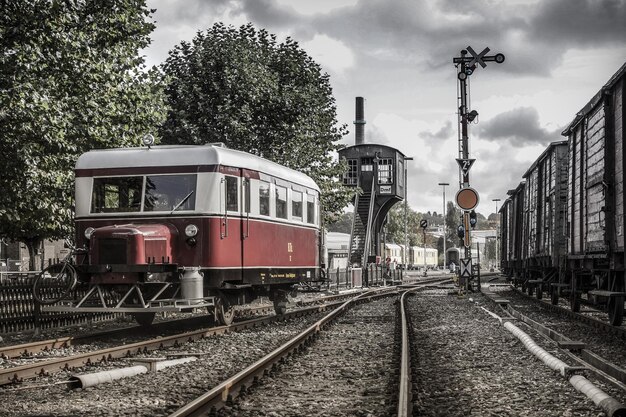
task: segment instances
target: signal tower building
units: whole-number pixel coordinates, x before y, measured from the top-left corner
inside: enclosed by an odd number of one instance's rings
[[[375,261],[376,256],[382,256],[384,251],[381,243],[381,233],[386,220],[387,214],[393,205],[404,200],[406,196],[406,159],[403,153],[396,149],[385,145],[364,142],[364,97],[356,97],[355,145],[347,147],[339,151],[339,157],[347,162],[348,170],[345,174],[343,180],[344,184],[355,189],[353,221],[349,249],[349,259],[350,265],[365,268],[369,262]]]

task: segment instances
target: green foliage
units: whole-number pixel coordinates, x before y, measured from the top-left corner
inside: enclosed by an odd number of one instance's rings
[[[237,28],[218,23],[204,32],[199,32],[191,43],[183,42],[172,50],[162,68],[168,79],[166,94],[171,109],[161,131],[163,141],[172,144],[203,144],[213,142],[224,142],[228,147],[249,152],[301,171],[312,177],[321,188],[325,222],[336,220],[351,198],[351,191],[337,181],[347,167],[332,160],[334,152],[341,148],[338,142],[347,132],[345,125],[337,127],[335,102],[327,73],[323,74],[319,65],[293,40],[288,37],[284,43],[277,42],[276,37],[264,30],[257,30],[250,24]]]
[[[334,232],[345,233],[350,234],[351,232],[353,217],[353,212],[346,212],[342,213],[336,217],[336,220],[331,223],[326,225],[329,232]]]
[[[386,233],[386,242],[405,245],[405,204],[402,202],[394,205],[389,211],[387,216]],[[409,246],[423,245],[422,229],[418,225],[423,216],[407,206],[406,215],[406,228]]]
[[[0,235],[25,242],[30,247],[45,238],[69,237],[72,231],[73,169],[77,155],[90,149],[133,145],[142,134],[154,129],[164,118],[164,101],[157,71],[146,71],[137,51],[149,44],[149,34],[155,26],[147,20],[152,12],[145,6],[145,0],[26,0],[17,2],[4,2],[0,17],[0,150],[3,171],[0,177]]]

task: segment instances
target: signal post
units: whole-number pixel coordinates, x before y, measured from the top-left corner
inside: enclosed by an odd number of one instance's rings
[[[504,62],[505,58],[504,54],[487,55],[490,49],[486,47],[481,53],[477,53],[469,46],[461,52],[461,57],[453,57],[453,62],[458,69],[459,95],[458,119],[459,125],[459,157],[455,160],[459,163],[460,188],[456,195],[456,203],[462,211],[462,222],[458,229],[458,235],[462,239],[465,250],[465,258],[461,260],[459,285],[461,289],[467,289],[472,277],[471,238],[470,229],[476,225],[476,215],[474,210],[479,201],[479,196],[475,189],[470,187],[469,172],[476,159],[470,159],[469,152],[469,144],[468,125],[478,117],[478,111],[468,109],[468,86],[467,81],[479,65],[483,68],[487,66],[486,62],[495,62],[499,64]]]

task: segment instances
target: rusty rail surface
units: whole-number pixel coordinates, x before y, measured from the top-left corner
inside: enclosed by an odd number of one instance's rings
[[[402,290],[396,287],[388,287],[381,289],[370,291],[358,295],[340,305],[329,314],[315,323],[295,337],[238,373],[224,381],[207,392],[179,409],[170,415],[170,417],[197,416],[204,416],[222,407],[229,401],[238,396],[261,378],[286,356],[300,351],[313,342],[324,327],[328,325],[339,315],[357,303],[397,294]],[[448,281],[449,277],[430,280],[415,285],[426,285],[439,281]]]
[[[98,362],[105,362],[113,359],[132,356],[136,354],[143,354],[149,351],[182,344],[214,335],[256,327],[274,322],[324,311],[342,303],[334,302],[329,304],[304,308],[292,311],[279,316],[268,316],[235,323],[229,326],[221,326],[190,331],[178,334],[114,347],[65,357],[52,359],[10,368],[0,369],[0,385],[20,382],[25,379],[34,378],[40,375],[46,375],[75,367],[85,366]]]

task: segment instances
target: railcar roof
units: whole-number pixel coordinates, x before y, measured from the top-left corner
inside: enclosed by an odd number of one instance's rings
[[[527,178],[531,173],[544,158],[549,154],[551,150],[557,146],[563,146],[568,144],[567,140],[562,140],[564,141],[557,141],[550,143],[544,152],[539,156],[522,176],[523,178]]]
[[[223,147],[210,145],[162,145],[149,147],[120,148],[93,150],[83,154],[78,158],[75,170],[88,169],[139,167],[217,165],[242,168],[262,173],[291,182],[319,191],[317,184],[307,175],[252,154]]]

